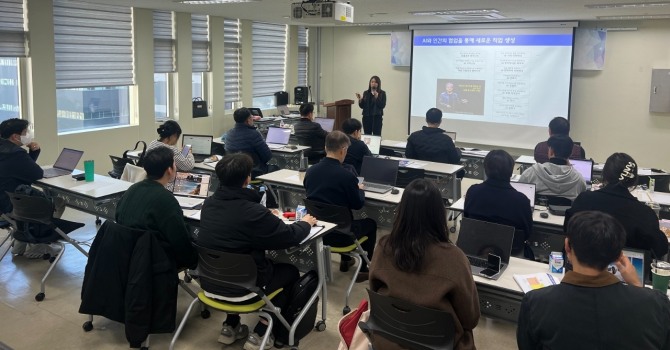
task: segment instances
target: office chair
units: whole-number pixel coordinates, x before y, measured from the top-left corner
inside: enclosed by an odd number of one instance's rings
[[[547,205],[568,206],[572,206],[572,200],[569,199],[564,197],[549,195],[537,195],[536,198],[536,205]]]
[[[323,241],[325,245],[329,235],[338,234],[345,235],[351,238],[352,244],[348,246],[340,247],[336,247],[330,246],[331,253],[333,253],[350,256],[358,262],[355,272],[345,294],[345,305],[343,309],[343,314],[345,315],[350,312],[349,301],[350,294],[362,267],[363,261],[368,267],[370,263],[366,253],[360,245],[369,239],[366,235],[357,239],[351,230],[352,218],[351,211],[345,207],[330,204],[322,203],[307,199],[303,200],[308,213],[321,220],[333,223],[337,225],[334,231],[327,234]]]
[[[375,343],[387,340],[408,349],[419,350],[451,350],[454,346],[455,327],[453,317],[449,312],[422,307],[409,302],[388,296],[384,296],[375,292],[368,290],[370,305],[370,316],[367,322],[359,322],[359,327],[367,336],[373,349],[384,349],[380,346],[375,347]]]
[[[396,183],[396,187],[404,188],[412,181],[416,179],[425,178],[425,169],[419,169],[403,167],[399,167],[398,169]]]
[[[108,172],[109,176],[116,179],[120,179],[122,175],[127,164],[135,165],[135,161],[129,158],[125,158],[109,155],[112,163],[112,170]]]
[[[75,241],[66,235],[84,225],[83,223],[73,222],[56,218],[53,218],[54,208],[53,202],[45,197],[31,196],[23,194],[6,192],[14,208],[11,213],[2,215],[3,219],[10,223],[11,229],[10,247],[16,241],[34,244],[58,244],[61,248],[61,253],[54,257],[45,254],[44,259],[49,260],[51,265],[41,280],[40,291],[35,297],[36,302],[43,301],[45,297],[45,283],[50,274],[62,257],[65,251],[65,246],[62,241],[68,242],[88,258],[88,253]],[[7,249],[2,256],[6,255]]]
[[[393,149],[381,146],[379,151],[379,155],[382,156],[401,157],[403,157],[403,154],[394,151]]]
[[[125,167],[121,176],[120,175],[120,180],[136,183],[146,179],[147,175],[146,171],[141,167],[129,163]]]
[[[283,287],[267,294],[260,287],[256,286],[257,272],[256,264],[251,255],[230,253],[205,248],[194,244],[198,254],[198,275],[202,289],[190,304],[176,331],[170,344],[170,350],[174,349],[177,340],[195,304],[200,302],[214,309],[231,314],[243,314],[254,313],[268,320],[268,326],[259,348],[263,350],[273,329],[273,320],[270,313],[278,319],[286,329],[290,329],[290,325],[281,314],[281,310],[273,305],[271,300],[283,290]],[[241,289],[246,291],[254,297],[244,302],[238,303],[230,303],[222,300],[209,298],[203,293],[210,287],[221,287],[231,289]]]
[[[309,146],[311,148],[304,151],[304,156],[308,158],[309,165],[317,164],[320,160],[326,156],[325,150],[317,151],[314,150],[315,148],[310,139],[305,137],[295,136],[295,138],[299,145],[305,146]]]

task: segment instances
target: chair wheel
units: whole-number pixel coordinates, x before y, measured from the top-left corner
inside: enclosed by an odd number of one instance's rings
[[[91,321],[86,321],[82,326],[83,330],[86,332],[88,332],[92,330],[93,329],[93,325]]]
[[[187,274],[185,274],[184,277],[184,279],[183,279],[185,283],[190,283],[192,280],[191,276]]]
[[[101,223],[101,219],[96,219],[95,224],[97,226],[101,225],[102,221]]]
[[[39,293],[35,296],[35,300],[39,302],[43,301],[45,297],[45,293],[39,292],[41,293]]]
[[[456,232],[456,228],[455,226],[450,228],[449,227],[449,231],[452,233],[455,233]]]
[[[321,320],[322,321],[318,321],[315,326],[315,329],[320,332],[325,331],[326,327],[326,325],[325,321]]]
[[[343,315],[344,315],[348,314],[351,310],[349,306],[345,306],[343,309]]]
[[[210,311],[207,309],[201,311],[201,318],[206,319],[208,319],[211,315]]]

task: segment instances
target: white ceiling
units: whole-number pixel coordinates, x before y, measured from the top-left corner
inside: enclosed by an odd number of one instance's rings
[[[589,9],[584,6],[590,4],[638,3],[647,1],[633,0],[621,0],[617,1],[605,0],[449,0],[353,0],[349,2],[354,6],[354,22],[358,24],[371,23],[413,24],[434,23],[446,23],[445,19],[435,16],[418,16],[408,13],[412,11],[482,9],[496,9],[503,17],[525,21],[573,20],[590,21],[598,20],[597,16],[655,15],[662,14],[670,14],[670,5],[652,7]],[[262,0],[258,2],[209,5],[185,5],[172,0],[86,0],[84,1],[108,4],[121,4],[135,7],[207,14],[221,17],[247,19],[277,23],[296,24],[289,19],[291,3],[300,1],[282,0]]]

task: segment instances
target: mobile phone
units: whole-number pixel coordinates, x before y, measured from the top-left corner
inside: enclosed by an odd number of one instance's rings
[[[188,145],[188,144],[184,146],[182,150],[182,154],[185,158],[187,156],[191,148],[191,145]]]
[[[479,274],[484,277],[488,278],[492,278],[500,273],[501,265],[501,257],[493,254],[489,254],[487,261],[487,268],[481,271]]]

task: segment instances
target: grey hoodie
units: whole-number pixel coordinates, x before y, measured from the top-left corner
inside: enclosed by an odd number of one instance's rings
[[[535,164],[530,168],[524,171],[520,177],[518,182],[532,183],[536,184],[536,193],[542,195],[560,196],[571,200],[572,201],[582,192],[586,191],[586,183],[581,174],[570,165],[559,165],[548,162],[541,164]]]

